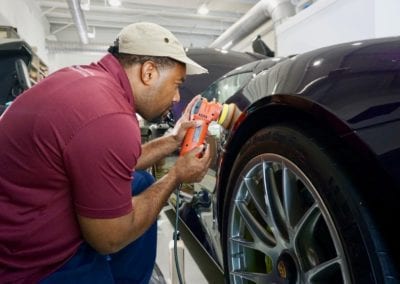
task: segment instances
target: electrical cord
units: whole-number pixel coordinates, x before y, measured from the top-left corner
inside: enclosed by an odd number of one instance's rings
[[[180,270],[179,262],[178,258],[177,245],[177,241],[180,239],[178,226],[179,224],[179,211],[178,213],[179,207],[179,195],[182,185],[183,184],[180,184],[175,191],[176,197],[176,205],[175,203],[176,208],[176,212],[175,227],[173,235],[174,245],[174,252],[176,269],[179,281],[180,284],[183,284],[182,278]]]

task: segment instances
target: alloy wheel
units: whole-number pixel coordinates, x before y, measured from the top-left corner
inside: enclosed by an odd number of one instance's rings
[[[340,239],[334,223],[316,188],[303,172],[294,163],[282,156],[274,154],[261,154],[250,160],[245,166],[237,180],[231,204],[228,225],[228,243],[227,248],[230,283],[351,283],[348,265]]]

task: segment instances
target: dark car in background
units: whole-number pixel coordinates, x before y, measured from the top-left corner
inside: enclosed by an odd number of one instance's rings
[[[180,116],[186,105],[190,102],[193,97],[202,92],[212,83],[233,69],[251,62],[266,58],[266,56],[256,53],[229,51],[212,48],[190,48],[186,50],[188,57],[197,62],[208,70],[209,73],[192,76],[188,76],[180,88],[180,103],[173,107],[173,111],[174,119],[177,120]]]
[[[173,123],[179,119],[187,104],[191,101],[193,97],[201,93],[212,83],[228,72],[236,68],[251,62],[266,58],[266,56],[259,53],[244,52],[230,51],[213,48],[187,48],[186,50],[187,56],[208,70],[208,73],[191,76],[187,76],[184,82],[179,88],[180,96],[180,102],[175,104],[172,108],[167,118],[163,118],[157,123],[145,126],[142,130],[142,135],[150,138],[145,138],[144,141],[161,136]]]
[[[203,96],[224,103],[235,103],[243,112],[232,128],[224,131],[219,125],[210,126],[212,148],[216,149],[213,164],[203,181],[195,185],[193,192],[187,194],[179,208],[179,216],[221,269],[229,283],[398,283],[400,253],[397,230],[397,210],[400,197],[400,38],[385,38],[346,43],[323,48],[288,58],[271,58],[252,63],[232,71],[213,83],[203,92]]]
[[[31,86],[29,78],[27,65],[28,67],[32,59],[32,51],[29,45],[25,41],[18,39],[0,39],[0,115],[13,100],[26,89]]]

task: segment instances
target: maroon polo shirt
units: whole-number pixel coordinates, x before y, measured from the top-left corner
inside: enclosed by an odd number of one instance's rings
[[[60,267],[73,255],[83,240],[75,214],[93,218],[113,218],[125,215],[132,211],[131,196],[132,171],[141,152],[140,139],[140,131],[135,113],[132,92],[126,73],[116,59],[112,55],[107,55],[97,63],[87,66],[76,66],[62,69],[54,73],[27,91],[16,99],[0,119],[0,282],[34,283]]]

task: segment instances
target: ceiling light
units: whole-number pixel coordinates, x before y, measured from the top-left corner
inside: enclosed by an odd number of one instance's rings
[[[201,15],[205,15],[209,13],[209,10],[207,6],[205,5],[207,4],[203,4],[198,8],[197,13]]]
[[[113,7],[117,7],[121,5],[121,0],[107,0],[108,4]]]
[[[90,0],[81,0],[80,3],[80,5],[81,9],[85,11],[89,11],[90,9]]]
[[[226,50],[227,49],[231,46],[233,42],[231,41],[229,42],[222,47],[222,50]]]
[[[87,34],[89,39],[90,38],[92,39],[96,37],[96,32],[95,27],[93,27],[91,32],[88,32]]]
[[[317,66],[321,65],[321,64],[323,60],[322,59],[318,59],[320,60],[317,60],[313,62],[313,66]]]

